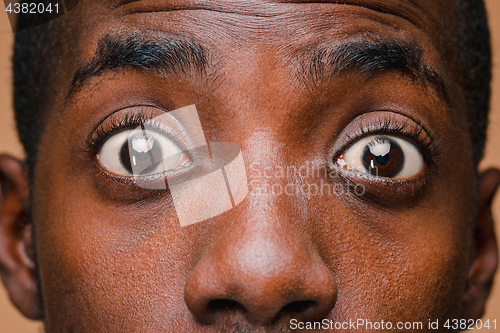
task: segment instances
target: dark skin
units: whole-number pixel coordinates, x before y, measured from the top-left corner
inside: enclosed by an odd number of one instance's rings
[[[500,181],[500,171],[491,169],[475,177],[464,99],[452,38],[455,34],[454,1],[425,0],[408,2],[353,0],[346,4],[266,2],[248,5],[239,2],[211,1],[197,7],[188,1],[131,3],[109,11],[109,0],[94,4],[84,1],[63,18],[67,27],[61,39],[67,41],[57,73],[51,107],[47,116],[34,172],[33,195],[30,199],[21,162],[7,156],[0,156],[2,187],[0,223],[0,272],[14,304],[30,319],[44,319],[46,332],[270,332],[287,331],[290,319],[347,321],[363,318],[373,321],[423,321],[452,318],[481,318],[498,261],[490,204]],[[99,124],[109,123],[110,116],[121,117],[120,109],[135,113],[139,106],[148,106],[160,112],[196,104],[207,142],[234,142],[242,148],[251,190],[241,205],[223,214],[188,227],[180,227],[168,191],[152,192],[132,186],[106,171],[93,153],[80,149]],[[343,170],[339,179],[322,179],[346,187],[349,183],[362,184],[367,192],[361,197],[347,189],[344,195],[256,194],[267,184],[320,184],[320,177],[263,177],[263,169],[311,164],[323,170],[355,141],[356,126],[351,125],[356,117],[369,127],[388,117],[398,124],[420,124],[441,150],[418,173],[394,181]],[[363,76],[357,72],[313,78],[303,73],[297,59],[317,45],[337,45],[346,41],[371,40],[375,34],[385,38],[418,41],[423,50],[422,63],[443,77],[450,98],[444,99],[431,84],[418,83],[394,69]],[[210,54],[205,70],[156,74],[131,67],[105,72],[86,81],[80,89],[66,99],[76,70],[95,55],[99,39],[111,32],[120,35],[134,31],[152,37],[179,36],[201,44]],[[33,223],[27,223],[26,210],[31,200]],[[40,284],[35,275],[34,239],[36,247]]]

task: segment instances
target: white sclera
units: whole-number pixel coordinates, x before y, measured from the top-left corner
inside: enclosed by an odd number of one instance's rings
[[[397,143],[400,147],[404,156],[404,162],[401,171],[392,178],[398,178],[409,177],[417,173],[424,168],[425,165],[423,157],[418,148],[413,144],[406,140],[396,137],[384,135],[374,135],[363,138],[355,143],[344,152],[344,159],[348,169],[364,173],[369,173],[363,162],[363,155],[367,147],[369,148],[371,153],[378,156],[382,156],[386,154],[390,151],[390,146],[387,140]]]
[[[132,174],[123,164],[120,155],[122,147],[129,142],[133,145],[128,148],[141,152],[146,152],[155,143],[161,148],[161,157],[167,163],[159,163],[155,169],[149,171],[147,175],[163,172],[169,170],[175,169],[178,165],[174,159],[166,158],[181,153],[181,149],[173,142],[165,136],[157,132],[148,130],[144,131],[135,129],[137,130],[128,130],[120,132],[110,137],[103,145],[98,155],[99,161],[103,167],[112,172],[123,176],[144,175],[141,170],[134,169]],[[160,161],[151,161],[152,164]],[[133,156],[132,150],[130,155]]]
[[[127,130],[115,134],[105,141],[98,155],[98,159],[101,165],[108,170],[114,173],[125,176],[131,176],[131,173],[123,165],[121,161],[120,154],[121,149],[124,144],[128,142],[129,136],[132,132],[132,130]]]

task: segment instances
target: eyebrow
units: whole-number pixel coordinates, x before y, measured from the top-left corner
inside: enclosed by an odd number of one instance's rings
[[[438,94],[442,98],[449,104],[449,96],[445,81],[442,76],[423,61],[423,48],[417,40],[406,41],[382,37],[369,38],[371,39],[343,43],[335,46],[318,47],[305,57],[302,65],[303,71],[316,82],[325,78],[353,74],[370,77],[376,74],[393,70],[399,71],[403,76],[411,79],[414,83],[423,87],[432,87]]]
[[[143,35],[134,33],[125,36],[107,35],[100,39],[97,50],[93,58],[84,64],[76,71],[67,98],[71,97],[80,90],[91,78],[96,77],[107,71],[114,71],[126,68],[135,68],[156,74],[171,74],[176,75],[185,74],[192,69],[202,74],[206,70],[208,56],[206,50],[200,45],[193,42],[182,39],[159,37],[149,38]]]
[[[393,70],[398,70],[402,75],[411,79],[414,83],[424,87],[431,86],[449,105],[449,94],[444,80],[442,76],[423,62],[423,48],[417,40],[406,41],[377,36],[364,40],[348,42],[333,46],[321,46],[309,51],[302,57],[302,74],[306,75],[306,81],[318,82],[326,77],[338,77],[344,75],[354,74],[364,76],[372,76],[376,74]],[[156,74],[171,74],[175,75],[184,74],[191,70],[204,73],[208,64],[208,53],[201,45],[188,40],[162,37],[149,38],[141,34],[136,33],[123,36],[107,35],[100,39],[96,53],[92,59],[81,66],[77,71],[72,82],[67,98],[73,97],[91,78],[96,77],[107,71],[114,71],[130,67],[147,71]]]

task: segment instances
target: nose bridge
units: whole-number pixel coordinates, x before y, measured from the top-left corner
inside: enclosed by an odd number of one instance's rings
[[[234,112],[233,116],[242,117],[246,120],[251,120],[243,115],[247,112],[252,114],[258,113],[260,117],[253,119],[255,125],[269,124],[276,121],[276,117],[285,118],[289,116],[290,111],[299,107],[301,96],[308,93],[307,87],[297,78],[299,74],[297,66],[292,66],[294,58],[293,53],[289,51],[294,47],[292,43],[268,39],[257,38],[242,42],[243,44],[235,46],[234,55],[230,61],[226,61],[223,66],[226,77],[216,94],[232,109],[244,112]],[[253,126],[243,126],[248,129]]]
[[[315,255],[314,246],[308,234],[304,232],[308,227],[302,224],[307,220],[307,209],[301,205],[301,209],[297,209],[298,200],[297,191],[284,191],[287,185],[297,185],[294,175],[290,174],[287,159],[287,146],[265,132],[256,132],[244,142],[244,148],[249,185],[249,192],[247,197],[240,207],[236,208],[232,218],[232,226],[224,237],[225,241],[218,244],[213,248],[220,247],[225,256],[229,256],[233,253],[238,253],[238,257],[230,260],[242,271],[255,268],[252,274],[260,274],[265,277],[278,276],[300,263],[305,268]],[[223,261],[229,258],[219,258]]]
[[[259,185],[254,184],[244,204],[234,212],[231,227],[224,235],[224,240],[214,245],[214,251],[222,256],[221,262],[229,261],[242,272],[249,270],[262,277],[279,275],[297,263],[304,264],[311,259],[313,246],[309,236],[303,230],[300,224],[302,220],[295,211],[293,199],[289,197],[284,193],[274,193],[268,189],[259,188],[255,186],[276,185],[283,187],[286,183],[286,178],[264,178]],[[229,258],[234,254],[238,254],[233,258]]]

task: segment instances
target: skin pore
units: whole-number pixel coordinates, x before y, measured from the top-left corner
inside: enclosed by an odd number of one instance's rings
[[[347,321],[361,318],[381,322],[424,322],[454,318],[480,318],[497,263],[496,243],[489,209],[500,178],[498,170],[489,170],[477,179],[474,167],[461,79],[456,57],[454,1],[370,1],[366,0],[310,2],[266,1],[178,1],[84,1],[63,17],[65,25],[61,63],[55,70],[54,96],[46,118],[37,157],[31,199],[21,163],[3,155],[0,159],[2,186],[0,225],[0,272],[14,304],[29,318],[44,319],[46,332],[288,332],[290,319]],[[240,146],[246,164],[250,193],[235,209],[200,223],[180,228],[169,191],[145,190],[102,167],[97,156],[101,148],[128,116],[145,117],[144,107],[156,114],[195,104],[207,142],[231,142]],[[371,135],[402,139],[419,151],[406,159],[417,166],[421,155],[423,168],[395,179],[335,167],[350,162],[348,152],[356,142]],[[130,59],[102,56],[145,47],[164,56],[163,62],[145,58],[131,66]],[[290,183],[296,188],[310,184],[344,189],[342,193],[273,193],[261,189],[284,188]],[[321,173],[281,175],[274,170],[307,166],[317,170],[337,171],[338,178]],[[373,54],[389,49],[396,59],[382,61]],[[30,201],[33,222],[28,225],[25,215]],[[354,192],[352,184],[363,186],[363,195]]]

